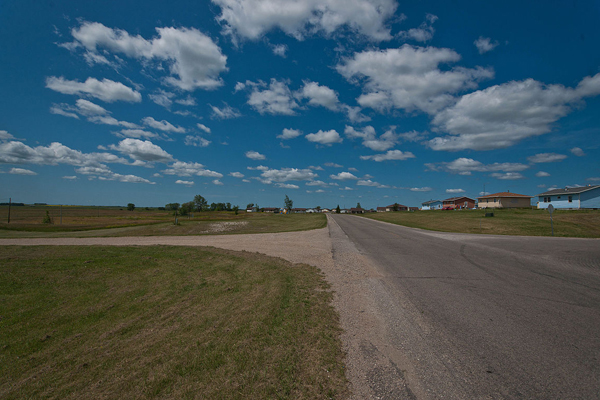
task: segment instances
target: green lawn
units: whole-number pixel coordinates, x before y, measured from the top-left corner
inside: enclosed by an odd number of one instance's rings
[[[308,399],[342,398],[347,395],[338,317],[331,305],[332,294],[317,268],[304,265],[292,265],[282,260],[260,255],[207,248],[165,247],[0,247],[0,399],[150,398],[261,399],[283,398]]]
[[[405,226],[445,232],[475,233],[505,235],[542,236],[551,236],[551,225],[549,212],[543,210],[521,209],[516,210],[504,209],[502,210],[481,210],[431,211],[371,213],[363,215],[366,217]],[[555,211],[553,215],[554,235],[561,237],[579,237],[596,238],[600,237],[600,210],[569,210],[567,211]],[[493,212],[495,217],[485,217],[486,212]]]
[[[116,209],[100,209],[100,216],[88,215],[93,209],[80,209],[71,213],[78,216],[67,220],[63,215],[63,224],[54,216],[54,224],[41,224],[41,209],[31,210],[19,210],[23,218],[10,223],[0,222],[0,238],[55,237],[138,236],[169,236],[215,234],[236,234],[282,232],[318,229],[326,226],[326,216],[322,214],[297,214],[285,215],[266,213],[252,213],[240,212],[237,216],[232,212],[208,212],[196,213],[192,216],[177,217],[178,225],[175,225],[175,218],[170,212],[138,209],[132,212]]]

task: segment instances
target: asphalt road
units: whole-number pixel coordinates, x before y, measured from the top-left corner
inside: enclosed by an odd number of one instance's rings
[[[430,232],[383,223],[356,216],[332,215],[333,219],[373,270],[368,278],[372,306],[368,311],[374,314],[374,333],[386,338],[375,345],[361,345],[363,353],[377,352],[388,358],[395,371],[378,373],[375,364],[365,373],[377,398],[442,398],[471,399],[494,398],[585,399],[600,398],[600,241],[592,239],[546,238],[455,234]],[[343,269],[343,241],[333,240],[333,255]],[[387,379],[402,379],[404,389],[395,392],[383,383]]]

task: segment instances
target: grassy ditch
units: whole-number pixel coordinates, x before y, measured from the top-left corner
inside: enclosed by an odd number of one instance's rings
[[[59,237],[169,236],[215,234],[237,234],[283,232],[317,229],[326,226],[326,216],[322,214],[297,214],[285,215],[266,213],[252,213],[240,212],[237,216],[232,212],[209,212],[195,213],[191,216],[178,217],[178,225],[175,225],[175,217],[170,213],[165,211],[137,209],[133,211],[121,210],[113,208],[104,210],[107,214],[98,216],[81,216],[68,220],[63,216],[63,224],[59,223],[60,219],[53,217],[53,224],[43,224],[32,217],[15,221],[9,224],[5,222],[0,223],[0,238]]]
[[[337,315],[330,304],[332,294],[317,269],[306,265],[292,265],[282,260],[256,254],[207,248],[169,247],[7,247],[0,247],[0,399],[45,398],[67,399],[80,398],[171,398],[242,399],[293,398],[304,399],[345,397],[347,393]]]
[[[498,210],[467,210],[445,211],[389,212],[364,214],[365,217],[410,227],[447,232],[494,234],[500,235],[543,236],[551,236],[550,214],[545,210],[519,209],[500,209]],[[573,237],[596,238],[600,237],[600,210],[558,210],[553,213],[554,235],[561,237]],[[494,217],[485,217],[486,213],[494,212]]]

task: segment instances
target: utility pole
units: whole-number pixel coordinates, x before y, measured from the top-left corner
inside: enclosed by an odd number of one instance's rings
[[[10,223],[10,219],[11,205],[11,198],[9,198],[8,214],[8,223]]]

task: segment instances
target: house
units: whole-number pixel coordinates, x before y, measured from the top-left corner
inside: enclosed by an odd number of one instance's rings
[[[280,211],[280,209],[279,208],[275,208],[267,207],[263,209],[263,212],[268,213],[279,213]]]
[[[484,196],[478,197],[478,208],[528,208],[531,204],[531,200],[532,196],[525,195],[507,192],[500,192]]]
[[[464,196],[454,197],[443,200],[443,205],[442,209],[447,209],[445,210],[454,209],[464,209],[475,208],[475,200]]]
[[[428,200],[430,201],[423,202],[422,205],[421,210],[437,210],[442,209],[444,203],[440,200]]]
[[[417,207],[409,207],[409,211],[413,212],[415,211],[419,211],[419,208]]]
[[[305,208],[292,208],[291,212],[294,213],[306,213],[307,209]]]
[[[247,208],[246,211],[247,212],[258,212],[257,208],[255,207],[249,207],[251,208]]]
[[[394,211],[395,207],[396,209],[396,211],[406,211],[409,209],[408,206],[403,205],[396,203],[394,204],[383,207],[377,207],[377,212],[389,212]]]
[[[324,208],[320,210],[322,211],[320,212],[325,213],[330,213],[331,211],[330,209]]]
[[[377,212],[386,212],[386,210],[387,212],[386,207],[377,207]]]
[[[361,208],[351,208],[350,211],[351,214],[363,214],[365,213],[365,209]]]
[[[546,209],[551,203],[554,208],[563,209],[596,209],[600,208],[600,185],[588,185],[588,186],[559,189],[550,190],[546,192],[537,195],[538,199],[537,209]]]

